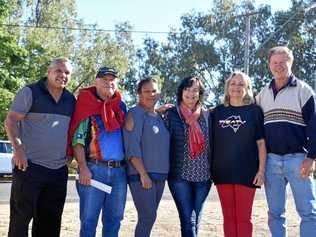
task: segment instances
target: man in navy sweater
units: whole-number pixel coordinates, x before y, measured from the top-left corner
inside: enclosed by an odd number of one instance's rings
[[[316,156],[316,117],[314,92],[310,86],[295,77],[292,73],[291,68],[294,60],[292,51],[286,47],[280,46],[271,49],[269,53],[269,67],[273,77],[270,83],[265,87],[261,91],[256,98],[256,103],[262,107],[264,114],[264,125],[268,156],[267,156],[265,189],[269,210],[269,217],[268,222],[272,237],[283,237],[287,236],[286,229],[285,208],[286,200],[286,187],[288,183],[290,184],[298,213],[301,217],[300,232],[300,236],[305,237],[312,237],[316,236],[316,211],[315,184],[312,176],[314,168],[314,163]]]

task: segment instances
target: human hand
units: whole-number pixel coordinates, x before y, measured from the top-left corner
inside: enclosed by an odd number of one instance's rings
[[[83,185],[90,185],[91,183],[91,179],[92,175],[88,167],[85,165],[86,166],[79,167],[79,183]]]
[[[146,174],[142,175],[141,174],[140,178],[142,186],[144,189],[148,189],[152,188],[152,181],[148,175]]]
[[[24,151],[22,147],[15,150],[14,149],[12,160],[12,164],[18,168],[19,170],[26,171],[28,164],[26,156]]]
[[[257,186],[262,186],[264,183],[265,178],[264,173],[265,172],[259,171],[256,173],[256,175],[254,179],[253,184]]]
[[[157,112],[161,114],[164,114],[167,110],[168,109],[174,107],[174,105],[170,103],[166,103],[168,104],[165,104],[156,109],[156,113]]]
[[[313,159],[306,157],[302,162],[300,168],[300,174],[303,179],[307,178],[308,177],[313,173],[314,169],[314,159]]]

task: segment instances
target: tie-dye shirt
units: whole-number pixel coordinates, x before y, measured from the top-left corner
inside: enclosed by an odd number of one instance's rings
[[[97,116],[92,116],[82,121],[79,125],[73,137],[72,146],[76,146],[74,145],[79,144],[84,145],[87,156],[86,159],[103,160],[114,160],[119,161],[124,159],[124,152],[122,134],[122,129],[117,129],[113,131],[109,132],[105,130],[103,122],[100,115],[95,115]]]

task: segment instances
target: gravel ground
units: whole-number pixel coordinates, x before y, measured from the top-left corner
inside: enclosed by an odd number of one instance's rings
[[[162,200],[159,207],[157,219],[152,232],[152,237],[173,237],[180,236],[179,221],[177,211],[173,201],[171,200]],[[200,228],[199,237],[219,237],[223,236],[221,211],[220,202],[208,200],[205,205],[203,213],[202,222]],[[79,210],[77,202],[66,202],[64,210],[61,231],[61,237],[72,237],[79,236]],[[267,223],[267,206],[265,200],[256,199],[254,203],[253,214],[252,218],[254,226],[253,237],[264,237],[271,236],[269,233]],[[133,234],[137,219],[137,214],[132,201],[130,199],[126,204],[125,216],[121,228],[119,237],[133,237]],[[288,202],[287,211],[289,237],[295,237],[299,236],[299,218],[295,211],[293,200],[291,197]],[[0,237],[3,237],[7,235],[8,224],[9,220],[9,204],[0,204]],[[97,236],[101,236],[101,225],[99,221],[97,232]]]

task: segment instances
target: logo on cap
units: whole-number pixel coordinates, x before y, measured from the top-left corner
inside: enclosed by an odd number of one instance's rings
[[[115,77],[119,77],[117,76],[117,72],[114,68],[110,68],[105,66],[103,67],[101,67],[98,71],[97,75],[96,76],[97,78],[101,78],[107,75],[111,75]]]

